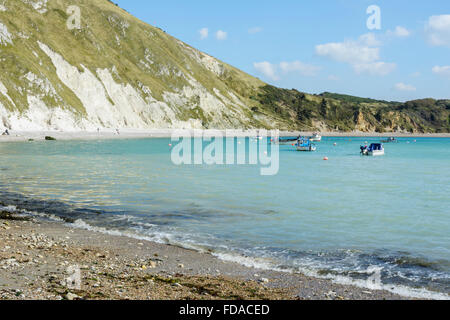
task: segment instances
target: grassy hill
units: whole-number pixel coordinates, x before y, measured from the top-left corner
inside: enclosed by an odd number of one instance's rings
[[[27,130],[93,130],[97,128],[274,128],[296,130],[307,130],[439,132],[450,132],[449,101],[421,100],[403,104],[328,93],[315,95],[273,87],[176,39],[160,29],[142,22],[108,0],[0,0],[0,129]],[[67,27],[68,7],[75,5],[81,9],[81,28],[71,30]]]
[[[320,130],[325,131],[334,130],[339,131],[386,132],[426,132],[435,133],[450,132],[450,100],[439,100],[429,99],[417,100],[404,103],[383,101],[337,94],[325,93],[318,95],[312,95],[294,90],[281,89],[271,86],[263,86],[259,94],[252,98],[265,108],[280,114],[285,119],[290,119],[292,126],[306,130]]]

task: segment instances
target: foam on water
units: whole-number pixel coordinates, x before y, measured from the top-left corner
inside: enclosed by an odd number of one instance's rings
[[[16,214],[22,216],[29,216],[41,218],[57,222],[64,222],[64,220],[59,217],[55,215],[51,214],[42,213],[34,211],[29,211],[24,209],[20,209],[18,208],[14,205],[9,205],[5,206],[0,206],[0,211],[8,212],[12,214]]]
[[[266,259],[246,257],[231,253],[216,253],[215,256],[222,260],[238,263],[248,267],[265,270],[269,270],[281,272],[288,272],[293,273],[298,272],[307,276],[318,278],[331,280],[338,284],[351,285],[371,290],[383,290],[406,297],[424,299],[446,300],[450,300],[450,295],[444,293],[434,292],[424,289],[418,289],[400,285],[384,284],[380,282],[374,282],[365,280],[355,279],[350,277],[339,275],[329,275],[325,276],[313,269],[309,268],[286,269],[275,266],[274,263]],[[375,270],[381,270],[381,268],[377,266],[372,266],[367,269],[367,275],[372,275]]]

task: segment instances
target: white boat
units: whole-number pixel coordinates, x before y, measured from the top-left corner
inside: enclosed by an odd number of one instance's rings
[[[322,136],[318,133],[314,133],[312,137],[309,138],[310,141],[316,142],[320,142],[322,138]]]
[[[361,146],[361,154],[367,156],[380,156],[385,155],[385,152],[384,147],[382,144],[378,143],[372,143],[369,147],[365,146]]]

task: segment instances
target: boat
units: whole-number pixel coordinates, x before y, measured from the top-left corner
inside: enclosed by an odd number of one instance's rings
[[[381,143],[372,143],[369,147],[365,146],[361,146],[360,148],[361,150],[361,154],[367,156],[381,156],[385,154],[384,147]]]
[[[322,136],[318,133],[314,133],[312,137],[309,138],[310,141],[316,142],[320,142],[322,138]]]
[[[398,143],[398,141],[395,137],[391,137],[385,140],[381,140],[382,143]]]
[[[289,145],[296,144],[299,138],[300,137],[294,138],[290,137],[282,138],[281,137],[273,141],[274,144],[285,145]]]
[[[296,145],[297,151],[305,151],[309,152],[316,151],[317,148],[316,147],[312,142],[311,144],[311,140],[307,138],[300,138],[297,143]]]

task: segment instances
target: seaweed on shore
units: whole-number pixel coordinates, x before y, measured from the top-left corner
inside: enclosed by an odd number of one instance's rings
[[[30,221],[31,219],[30,217],[20,216],[19,216],[7,211],[0,211],[0,220],[4,220],[21,221]]]

